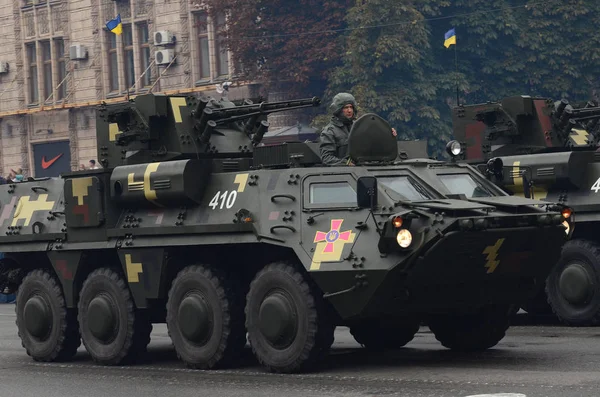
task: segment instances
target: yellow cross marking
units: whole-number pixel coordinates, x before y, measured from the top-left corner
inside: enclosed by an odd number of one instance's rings
[[[244,174],[237,174],[235,178],[234,183],[240,185],[237,189],[238,192],[244,192],[247,182],[249,176],[248,172]]]
[[[185,107],[187,106],[186,99],[183,97],[171,97],[170,100],[172,108],[174,118],[176,123],[182,123],[181,107]]]
[[[488,270],[487,273],[493,273],[500,262],[499,260],[496,260],[500,246],[504,243],[505,238],[499,238],[494,245],[486,247],[483,252],[483,254],[487,254],[487,262],[485,266]]]
[[[513,162],[513,167],[510,172],[510,175],[513,179],[513,184],[512,186],[516,187],[513,190],[514,195],[520,197],[525,197],[525,191],[526,187],[524,185],[523,177],[521,176],[520,161]],[[534,185],[533,190],[534,200],[542,200],[547,197],[548,191],[545,187],[541,186]]]
[[[128,277],[128,282],[132,283],[136,283],[139,282],[139,274],[143,273],[143,270],[142,263],[133,263],[132,261],[131,254],[125,254],[126,265],[126,269]]]
[[[92,184],[92,180],[91,176],[86,178],[78,178],[72,179],[72,191],[73,197],[76,197],[78,201],[78,205],[84,205],[84,197],[88,195],[88,189]]]
[[[572,130],[571,130],[573,134],[571,135],[570,136],[573,141],[578,145],[585,146],[587,143],[588,132],[586,130],[573,128]]]
[[[158,198],[155,190],[151,189],[151,184],[150,177],[152,173],[156,172],[158,168],[161,163],[149,163],[144,172],[143,181],[135,181],[135,174],[133,173],[128,174],[128,191],[138,191],[142,190],[146,199],[150,201],[159,206],[162,206],[154,201]]]
[[[109,125],[109,139],[111,142],[116,140],[116,137],[117,135],[123,133],[120,131],[117,123],[112,123],[110,124]]]
[[[516,186],[523,186],[523,179],[520,172],[520,161],[516,161],[513,163],[513,167],[510,174],[513,179],[515,187]]]
[[[24,196],[20,198],[17,207],[13,216],[13,220],[11,226],[16,226],[18,221],[22,219],[25,221],[23,226],[28,226],[31,220],[32,215],[36,211],[45,210],[50,211],[54,206],[55,201],[47,201],[48,194],[40,194],[37,200],[33,201],[30,201],[30,196]]]

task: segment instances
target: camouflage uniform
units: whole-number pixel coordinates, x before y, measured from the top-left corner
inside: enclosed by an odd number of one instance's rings
[[[348,160],[347,148],[349,135],[354,119],[349,119],[344,116],[341,109],[348,104],[352,104],[354,111],[354,117],[356,117],[357,107],[355,99],[351,94],[345,93],[339,93],[333,99],[331,106],[334,110],[333,115],[329,124],[325,126],[320,135],[320,154],[323,165],[339,165],[346,164]]]

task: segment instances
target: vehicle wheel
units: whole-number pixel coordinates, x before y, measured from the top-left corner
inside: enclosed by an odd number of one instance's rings
[[[34,360],[48,362],[69,360],[75,355],[81,343],[76,316],[73,309],[67,309],[63,293],[56,279],[47,271],[38,269],[31,272],[25,277],[18,289],[15,308],[16,314],[16,324],[18,328],[18,334],[26,351]]]
[[[198,369],[206,369],[228,366],[239,357],[246,343],[246,333],[244,324],[243,297],[239,289],[221,274],[214,269],[209,269],[202,266],[191,266],[181,270],[172,283],[167,304],[167,326],[178,356],[188,367]]]
[[[291,265],[286,263],[275,263],[267,266],[256,275],[250,286],[246,306],[246,326],[250,343],[254,354],[260,363],[272,372],[289,373],[310,370],[328,351],[333,342],[335,326],[331,322],[325,308],[325,303],[317,291],[302,274]]]
[[[415,335],[419,331],[420,325],[420,320],[411,318],[405,318],[392,322],[377,320],[369,320],[350,327],[350,332],[356,341],[368,349],[372,350],[399,349],[412,341]]]
[[[434,334],[437,340],[444,346],[450,349],[461,351],[481,351],[495,346],[499,341],[503,339],[510,323],[510,306],[490,306],[483,308],[478,314],[446,315],[434,316],[429,322],[429,327]]]
[[[132,298],[126,283],[120,275],[108,267],[93,271],[84,282],[80,295],[79,307],[79,319],[81,336],[85,347],[95,362],[105,365],[118,365],[139,360],[146,352],[147,345],[149,344],[152,325],[144,312],[136,309]]]
[[[585,326],[598,325],[600,321],[600,246],[596,243],[584,240],[571,240],[564,245],[561,256],[555,268],[548,278],[546,287],[547,300],[558,319],[569,326]]]

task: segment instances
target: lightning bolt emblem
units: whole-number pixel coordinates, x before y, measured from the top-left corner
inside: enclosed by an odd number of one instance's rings
[[[499,250],[505,239],[505,238],[498,239],[494,245],[486,247],[482,253],[487,255],[487,262],[484,266],[488,269],[487,273],[493,273],[501,261],[496,260]]]

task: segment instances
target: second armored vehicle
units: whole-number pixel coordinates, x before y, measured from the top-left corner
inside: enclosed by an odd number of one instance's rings
[[[481,170],[488,178],[510,194],[558,203],[569,207],[573,211],[574,225],[569,232],[571,239],[565,246],[560,257],[555,260],[556,266],[547,281],[545,292],[523,305],[526,310],[534,314],[554,313],[564,323],[574,326],[600,325],[600,238],[597,232],[600,226],[600,157],[598,152],[600,109],[596,103],[569,104],[567,100],[553,101],[549,99],[524,96],[507,97],[499,102],[462,106],[454,109],[455,138],[464,143],[465,147],[463,159],[471,163],[478,163]]]
[[[332,345],[335,326],[348,325],[356,340],[369,348],[399,348],[411,340],[424,320],[446,348],[481,351],[495,345],[506,335],[511,305],[536,295],[566,240],[562,213],[550,203],[509,196],[468,165],[420,159],[399,160],[397,142],[388,123],[374,115],[363,115],[352,127],[348,149],[355,166],[322,167],[316,143],[259,146],[267,127],[266,115],[275,111],[319,105],[318,98],[277,103],[240,103],[204,98],[147,94],[125,103],[100,107],[97,120],[98,156],[104,169],[73,172],[57,178],[41,178],[0,186],[0,252],[5,252],[1,275],[10,288],[18,288],[16,308],[18,333],[28,354],[36,360],[52,361],[72,358],[81,341],[97,363],[112,365],[139,358],[150,341],[151,324],[165,322],[179,358],[192,368],[216,368],[235,363],[248,339],[256,358],[270,371],[293,372],[312,368]]]

